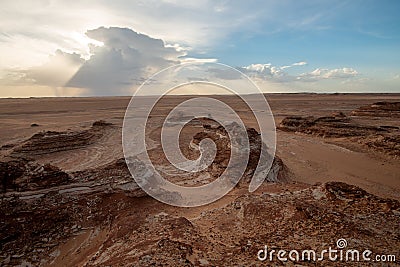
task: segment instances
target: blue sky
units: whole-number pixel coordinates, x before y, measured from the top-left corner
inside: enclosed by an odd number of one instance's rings
[[[0,63],[0,97],[21,96],[130,95],[137,84],[162,68],[188,61],[215,61],[233,66],[249,75],[265,92],[400,92],[400,1],[326,1],[322,0],[294,1],[187,1],[175,0],[153,1],[96,1],[92,0],[69,3],[57,0],[25,1],[5,1],[1,2],[0,19],[0,52],[2,59]]]
[[[400,8],[400,1],[346,1],[329,3],[324,1],[314,6],[313,4],[306,5],[307,1],[297,1],[283,7],[278,12],[286,15],[279,22],[260,19],[258,32],[235,32],[229,35],[226,41],[212,49],[209,54],[231,65],[245,65],[259,61],[263,62],[267,61],[277,64],[289,64],[296,61],[303,60],[315,66],[322,66],[330,68],[339,67],[343,65],[356,66],[366,71],[399,69],[400,65]],[[290,25],[283,25],[286,19],[290,20],[298,10],[305,23],[300,20],[298,24]]]

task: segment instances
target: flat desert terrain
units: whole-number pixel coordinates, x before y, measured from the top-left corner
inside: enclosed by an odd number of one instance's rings
[[[276,154],[274,162],[277,172],[269,175],[259,189],[252,193],[248,193],[248,180],[244,179],[230,192],[221,199],[208,205],[194,208],[180,208],[163,204],[148,196],[137,186],[127,170],[122,148],[122,124],[129,97],[0,99],[0,169],[1,187],[0,261],[2,265],[55,266],[258,266],[257,252],[267,246],[290,249],[323,249],[336,244],[336,240],[344,237],[352,248],[362,249],[371,248],[375,254],[397,254],[400,243],[400,94],[268,94],[266,96],[274,116],[277,132]],[[146,131],[153,144],[150,152],[160,168],[167,170],[173,182],[188,186],[208,183],[225,168],[224,161],[217,162],[202,175],[190,177],[184,180],[175,179],[174,172],[167,168],[158,139],[161,125],[169,111],[189,96],[168,96],[158,103],[149,120]],[[233,96],[214,96],[232,107],[239,115],[248,129],[258,128],[251,111]],[[195,140],[204,127],[201,122],[187,127],[181,136],[183,148]],[[343,266],[343,262],[320,261],[311,266]],[[218,128],[206,128],[205,136],[216,138]],[[269,265],[279,266],[285,264],[275,258]],[[287,267],[297,263],[289,260]],[[398,254],[394,264],[400,263]],[[310,266],[304,261],[297,264]],[[253,170],[249,161],[248,170]],[[374,266],[372,262],[363,265]]]

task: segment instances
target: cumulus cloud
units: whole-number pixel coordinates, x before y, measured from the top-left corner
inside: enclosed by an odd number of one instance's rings
[[[133,86],[139,84],[150,75],[163,68],[180,62],[179,58],[187,54],[176,46],[166,46],[162,40],[153,38],[144,34],[139,33],[127,28],[119,28],[115,27],[107,28],[102,27],[87,32],[88,37],[103,43],[103,46],[91,46],[90,51],[92,55],[89,60],[85,61],[78,71],[68,82],[65,86],[72,87],[84,87],[90,90],[89,94],[104,95],[112,95],[129,94]]]
[[[247,75],[261,77],[281,77],[286,75],[286,74],[281,67],[275,66],[269,63],[265,64],[252,64],[248,66],[242,67],[241,70],[247,74]]]
[[[84,95],[128,95],[154,73],[173,64],[192,62],[206,63],[218,61],[211,58],[195,58],[185,57],[188,49],[178,44],[170,45],[160,39],[156,39],[128,28],[111,27],[109,28],[102,27],[85,32],[86,36],[96,44],[89,44],[91,57],[85,60],[83,55],[57,50],[43,65],[22,69],[9,69],[0,78],[0,85],[31,85],[48,86],[59,92],[61,87],[84,89]]]
[[[346,79],[354,77],[359,74],[358,73],[355,69],[351,68],[345,68],[330,69],[318,68],[311,72],[307,73],[300,74],[297,78],[298,80],[309,81],[315,81],[323,79]]]
[[[262,73],[266,71],[267,70],[269,71],[272,65],[273,64],[267,63],[265,64],[253,64],[246,66],[241,69],[243,69],[247,70],[249,72]]]
[[[297,62],[290,65],[282,66],[274,66],[270,63],[264,64],[251,64],[251,65],[239,68],[239,69],[247,75],[253,78],[260,79],[268,80],[276,82],[282,82],[305,81],[305,82],[312,81],[316,81],[326,79],[347,79],[352,78],[358,75],[358,73],[355,69],[346,67],[334,69],[318,68],[310,72],[304,73],[297,75],[291,74],[286,70],[294,66],[302,66],[307,65],[307,62],[301,61],[302,62]]]
[[[240,72],[254,80],[267,80],[277,82],[287,82],[294,79],[288,73],[284,71],[285,67],[274,66],[270,63],[264,63],[266,64],[258,63],[254,63],[256,64],[251,64],[247,66],[241,67],[235,67],[239,72],[233,71],[229,69],[211,68],[208,71],[210,77],[218,79],[227,80],[239,80],[242,76]]]
[[[0,15],[2,19],[0,26],[0,51],[7,51],[2,56],[0,66],[11,67],[28,67],[45,62],[48,55],[57,49],[69,52],[76,52],[85,56],[89,56],[87,45],[90,41],[84,35],[85,31],[103,26],[122,25],[161,39],[170,44],[178,44],[192,47],[197,52],[206,50],[238,31],[247,32],[258,32],[262,27],[261,19],[277,15],[273,9],[278,8],[274,2],[266,1],[257,1],[250,5],[244,2],[219,0],[215,1],[186,1],[182,0],[146,1],[133,1],[127,0],[115,1],[93,0],[70,2],[55,0],[25,1],[3,0]],[[254,6],[258,7],[256,12]]]
[[[289,68],[291,66],[274,66],[270,63],[266,63],[268,64],[253,64],[243,67],[242,67],[238,69],[247,75],[252,78],[261,79],[272,80],[270,81],[285,82],[292,81],[293,77],[286,72],[285,69]]]
[[[135,88],[141,84],[154,73],[173,64],[192,62],[208,63],[218,61],[214,58],[196,58],[186,57],[189,47],[176,44],[171,45],[162,40],[140,33],[128,28],[110,27],[111,28],[100,27],[86,32],[86,37],[92,41],[89,45],[89,52],[91,56],[87,58],[81,54],[58,50],[51,56],[47,62],[39,66],[23,69],[13,69],[0,82],[8,81],[15,85],[23,85],[32,84],[51,87],[58,91],[62,88],[68,88],[79,89],[79,94],[92,95],[130,95]],[[351,68],[344,68],[332,69],[318,68],[313,71],[294,75],[292,69],[303,67],[309,63],[301,61],[284,66],[276,66],[269,63],[263,64],[259,63],[236,68],[255,80],[277,83],[304,82],[331,79],[346,79],[358,75],[357,71]],[[217,68],[209,69],[209,77],[193,77],[193,80],[202,80],[214,79],[235,80],[240,78],[240,74],[230,71],[226,72]]]

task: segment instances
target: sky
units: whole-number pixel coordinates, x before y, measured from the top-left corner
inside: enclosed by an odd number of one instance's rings
[[[141,83],[163,68],[186,62],[216,62],[230,65],[247,75],[265,92],[319,92],[323,93],[346,92],[400,92],[400,1],[383,0],[379,1],[363,0],[337,1],[327,0],[233,1],[220,0],[200,1],[168,0],[152,1],[117,1],[93,0],[75,1],[41,0],[35,1],[3,0],[0,4],[0,97],[131,95]]]

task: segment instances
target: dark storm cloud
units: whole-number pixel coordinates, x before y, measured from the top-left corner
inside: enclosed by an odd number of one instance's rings
[[[130,29],[113,27],[109,28],[102,27],[97,29],[91,30],[86,33],[89,38],[102,42],[104,45],[100,47],[92,45],[90,49],[92,56],[81,67],[65,86],[70,87],[82,87],[90,90],[89,94],[100,95],[110,95],[129,94],[130,89],[154,72],[179,62],[178,58],[186,53],[178,52],[174,47],[167,47],[162,40],[152,38],[146,35],[138,33]]]

